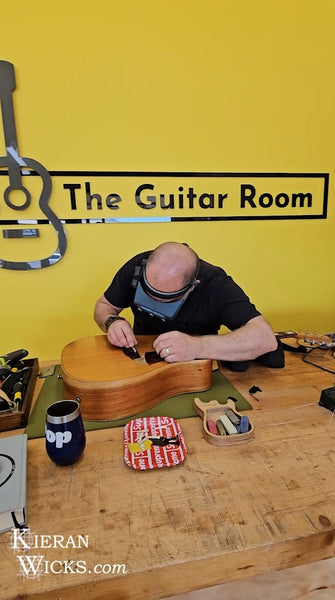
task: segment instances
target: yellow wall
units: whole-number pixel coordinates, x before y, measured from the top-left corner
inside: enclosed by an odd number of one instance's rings
[[[167,240],[187,241],[205,259],[224,266],[245,289],[275,329],[293,328],[323,331],[335,331],[334,222],[334,143],[335,135],[334,30],[335,6],[333,0],[229,1],[172,0],[166,3],[149,0],[74,2],[60,0],[53,5],[37,0],[27,3],[19,0],[13,9],[8,2],[1,9],[1,58],[15,64],[17,87],[14,100],[20,154],[40,161],[49,171],[155,171],[315,173],[330,173],[328,219],[307,220],[65,225],[69,245],[63,260],[48,269],[18,272],[0,269],[2,317],[0,354],[23,346],[40,359],[58,357],[63,346],[73,339],[99,332],[91,317],[95,300],[104,291],[116,269],[133,254]],[[57,212],[57,196],[52,198],[52,208]],[[6,153],[0,136],[0,157]],[[20,241],[11,241],[14,254]],[[0,204],[0,219],[4,218],[5,208]]]

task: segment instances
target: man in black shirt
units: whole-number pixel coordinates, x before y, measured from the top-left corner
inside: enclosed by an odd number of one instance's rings
[[[120,347],[135,347],[137,334],[157,334],[153,348],[168,362],[188,361],[198,358],[208,358],[227,361],[246,361],[277,349],[277,342],[271,328],[243,291],[222,268],[210,264],[198,258],[197,254],[185,244],[165,242],[152,251],[140,253],[128,261],[116,274],[111,284],[96,304],[94,316],[97,323],[107,336],[110,343]],[[134,315],[134,327],[119,315],[125,307],[130,307]],[[217,334],[223,324],[231,331],[222,335]]]

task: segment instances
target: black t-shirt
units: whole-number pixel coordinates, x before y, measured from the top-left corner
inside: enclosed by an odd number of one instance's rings
[[[173,320],[163,321],[159,318],[139,310],[134,304],[135,287],[133,285],[135,267],[141,265],[142,260],[149,256],[150,250],[139,254],[128,261],[116,274],[112,282],[104,294],[107,301],[113,305],[120,308],[130,307],[134,314],[134,333],[146,335],[153,334],[158,335],[165,332],[175,330],[189,334],[200,335],[217,334],[222,324],[232,331],[244,325],[251,319],[260,314],[243,291],[223,269],[201,260],[198,278],[200,282],[190,294]]]

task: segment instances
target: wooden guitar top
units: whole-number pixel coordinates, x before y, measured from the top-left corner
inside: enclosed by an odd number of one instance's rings
[[[176,363],[159,362],[148,366],[144,359],[145,352],[153,351],[152,344],[156,336],[137,336],[138,343],[136,348],[142,358],[133,360],[124,354],[123,349],[110,345],[105,334],[78,339],[68,344],[63,350],[61,359],[63,386],[65,397],[71,398],[79,396],[81,400],[81,412],[84,419],[101,420],[112,420],[134,415],[154,406],[164,399],[177,394],[196,391],[203,391],[211,387],[212,361],[205,359]]]
[[[125,355],[122,349],[111,345],[108,340],[106,335],[96,335],[98,336],[87,337],[76,340],[68,344],[63,350],[61,359],[63,374],[67,374],[79,380],[103,382],[113,381],[117,381],[131,378],[161,369],[168,365],[164,362],[160,362],[150,366],[145,362],[144,357],[145,352],[153,350],[152,344],[156,336],[137,336],[138,343],[136,349],[143,359],[132,359]]]

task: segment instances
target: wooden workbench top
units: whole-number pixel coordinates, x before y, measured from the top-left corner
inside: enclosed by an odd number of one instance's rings
[[[335,419],[331,413],[317,405],[321,390],[334,384],[334,376],[303,363],[300,356],[288,354],[286,369],[274,370],[255,365],[245,373],[224,373],[253,405],[255,410],[247,412],[255,427],[255,438],[247,444],[234,447],[217,447],[209,444],[202,438],[202,423],[200,417],[180,420],[188,452],[185,463],[170,469],[136,472],[125,465],[122,454],[123,428],[94,431],[87,434],[87,445],[82,459],[74,466],[59,468],[46,456],[43,439],[30,440],[28,444],[28,524],[33,535],[63,536],[64,542],[79,535],[88,536],[88,547],[39,548],[26,551],[26,555],[42,555],[49,571],[45,574],[45,562],[40,577],[28,578],[19,575],[18,551],[11,549],[11,533],[0,534],[0,559],[1,563],[0,596],[3,600],[26,598],[45,600],[80,600],[84,595],[91,600],[130,599],[149,600],[326,558],[333,556],[335,521]],[[80,573],[51,573],[51,565],[61,571],[65,561],[78,561]],[[110,565],[114,573],[94,574],[94,565]],[[247,390],[253,385],[260,387],[256,400],[250,397]]]

